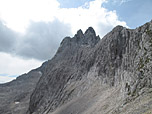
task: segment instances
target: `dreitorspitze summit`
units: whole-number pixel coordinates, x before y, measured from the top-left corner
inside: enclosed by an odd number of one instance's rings
[[[97,35],[92,27],[90,27],[83,33],[80,29],[73,38],[65,37],[61,43],[55,55],[52,59],[45,62],[40,67],[18,77],[16,80],[0,85],[0,114],[151,114],[152,112],[152,21],[151,21],[135,29],[128,29],[121,26],[117,26],[110,32],[102,38]]]

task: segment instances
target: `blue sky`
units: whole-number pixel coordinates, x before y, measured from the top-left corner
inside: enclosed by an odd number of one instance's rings
[[[9,81],[20,75],[38,67],[45,61],[52,58],[54,55],[64,37],[68,36],[73,37],[76,32],[80,29],[84,32],[87,28],[91,26],[95,29],[96,33],[101,38],[115,27],[115,26],[120,25],[131,28],[135,28],[151,20],[152,18],[152,0],[0,0],[0,83]]]
[[[83,5],[87,2],[94,1],[92,0],[56,0],[60,3],[60,7],[65,8],[76,8]]]
[[[124,0],[124,2],[123,3],[119,2],[121,0],[108,0],[108,2],[103,4],[103,7],[107,8],[109,10],[116,10],[117,13],[119,17],[119,19],[125,21],[130,28],[135,28],[139,26],[144,24],[152,19],[152,0]]]
[[[107,2],[103,4],[103,8],[104,7],[109,10],[111,11],[115,10],[117,12],[117,16],[118,14],[120,20],[125,21],[130,28],[135,28],[151,20],[152,18],[152,0],[107,0]],[[57,0],[59,1],[61,5],[60,7],[67,8],[75,8],[80,6],[87,2],[92,1],[94,0]]]

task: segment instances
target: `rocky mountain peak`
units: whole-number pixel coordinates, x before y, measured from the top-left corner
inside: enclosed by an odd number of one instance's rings
[[[85,32],[85,34],[92,34],[96,36],[95,30],[91,27],[89,27]]]
[[[76,36],[80,38],[83,38],[84,36],[83,32],[80,28],[80,30],[78,30]]]
[[[115,32],[121,31],[124,27],[120,25],[116,25],[118,26],[114,27],[112,31]]]
[[[93,28],[91,27],[90,27],[85,31],[84,35],[81,29],[79,30],[78,31],[76,35],[75,34],[74,39],[77,39],[75,41],[79,43],[81,45],[87,45],[93,47],[96,45],[96,42],[97,44],[100,39],[100,37],[98,36],[96,36],[96,34]]]
[[[66,50],[67,53],[67,50],[74,52],[79,48],[83,46],[93,47],[99,42],[100,38],[99,36],[96,36],[96,34],[93,28],[91,27],[89,27],[83,35],[83,31],[81,29],[77,31],[77,32],[74,36],[73,38],[69,37],[65,37],[61,43],[59,48],[57,52],[58,55],[59,52],[63,52],[63,50]]]
[[[93,28],[91,27],[89,27],[83,35],[83,31],[81,29],[77,31],[77,32],[74,36],[73,38],[69,37],[65,37],[61,43],[59,48],[55,56],[57,56],[57,58],[59,57],[60,59],[62,55],[62,58],[64,54],[64,58],[67,58],[75,53],[77,53],[79,49],[81,49],[83,47],[87,47],[92,48],[100,41],[100,37],[98,36],[96,36],[96,34]]]
[[[99,36],[96,36],[95,30],[91,27],[90,27],[85,31],[84,36],[85,36],[84,39],[84,43],[87,44],[88,44],[92,47],[93,47],[99,42],[100,38]]]

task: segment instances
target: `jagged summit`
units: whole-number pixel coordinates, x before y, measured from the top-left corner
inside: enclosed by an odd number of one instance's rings
[[[85,34],[94,34],[96,36],[95,30],[91,27],[89,27],[85,32]]]
[[[78,33],[74,35],[77,37],[82,38],[84,37],[83,31],[81,29],[76,32]]]
[[[77,35],[76,33],[77,36],[82,36],[88,34],[94,34],[92,35],[96,36],[95,30],[91,27],[88,27],[88,28],[84,33],[83,35],[83,31],[81,29],[77,31]]]
[[[78,50],[82,48],[83,47],[89,48],[93,48],[100,40],[100,37],[98,36],[96,36],[95,32],[92,27],[89,27],[86,31],[84,35],[81,29],[77,31],[77,32],[74,36],[73,38],[69,37],[65,37],[61,43],[59,48],[55,56],[57,58],[61,58],[60,54],[61,56],[62,54],[62,59],[65,58],[69,58],[69,56],[71,56],[76,53],[78,53]]]
[[[81,29],[77,31],[77,35],[76,33],[75,36],[72,38],[68,37],[64,38],[61,44],[62,45],[66,44],[66,45],[71,43],[72,44],[78,44],[79,46],[82,45],[88,45],[92,47],[94,46],[99,42],[100,38],[99,36],[96,36],[96,34],[93,28],[91,27],[89,27],[83,35],[83,33]]]

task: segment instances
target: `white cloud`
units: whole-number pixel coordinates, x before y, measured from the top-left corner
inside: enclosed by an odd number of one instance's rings
[[[73,34],[79,29],[82,29],[84,31],[90,26],[92,26],[95,30],[101,37],[111,30],[114,26],[119,25],[127,26],[125,22],[121,21],[119,21],[119,19],[116,13],[116,11],[109,11],[101,6],[104,2],[108,2],[105,0],[96,0],[85,4],[86,5],[76,8],[69,8],[71,9],[63,8],[59,9],[57,15],[56,13],[56,17],[60,20],[71,24],[71,26]],[[107,27],[108,25],[108,29]],[[107,29],[104,29],[105,28]]]
[[[52,21],[56,12],[56,11],[59,7],[59,3],[55,0],[0,0],[0,15],[1,19],[2,19],[6,22],[7,26],[15,30],[20,32],[24,32],[25,30],[25,29],[29,23],[30,20],[37,21],[43,21],[41,20],[48,21]]]
[[[55,20],[51,22],[30,22],[30,24],[26,30],[26,31],[24,35],[20,35],[16,33],[3,24],[4,23],[0,21],[0,52],[5,52],[10,53],[14,55],[18,55],[21,57],[30,59],[34,58],[35,59],[42,60],[40,61],[51,59],[54,55],[60,43],[64,37],[68,35],[69,36],[71,35],[71,31],[70,25],[66,24],[63,23],[56,19],[57,20]]]
[[[118,17],[115,11],[109,11],[101,6],[103,3],[109,1],[107,0],[96,0],[85,3],[84,5],[77,8],[60,8],[60,5],[58,1],[57,3],[57,0],[11,0],[0,0],[0,15],[2,19],[6,21],[7,26],[17,31],[24,31],[25,33],[25,28],[27,28],[29,24],[29,20],[36,21],[36,22],[41,21],[50,22],[57,18],[59,20],[62,22],[68,23],[71,25],[73,34],[75,34],[78,29],[82,29],[83,31],[85,30],[90,26],[94,27],[98,34],[102,36],[109,31],[104,31],[99,29],[109,26],[109,30],[118,24],[125,26],[126,26],[126,22],[119,21]],[[125,2],[129,0],[116,0],[120,2]],[[97,25],[101,25],[100,27]]]
[[[0,74],[15,75],[21,75],[21,74],[29,72],[30,70],[36,68],[40,66],[42,62],[41,62],[37,60],[32,59],[28,60],[23,59],[16,57],[18,56],[13,56],[9,54],[0,52]]]

